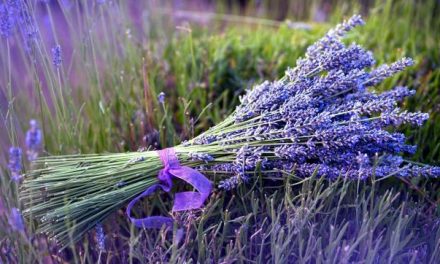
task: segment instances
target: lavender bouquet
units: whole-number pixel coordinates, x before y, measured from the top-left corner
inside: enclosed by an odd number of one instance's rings
[[[82,235],[108,216],[129,202],[127,213],[135,226],[158,227],[171,224],[173,220],[159,216],[136,220],[130,216],[131,207],[141,197],[149,195],[159,187],[169,192],[173,177],[179,177],[194,186],[197,192],[176,193],[174,211],[197,208],[201,206],[211,190],[211,180],[218,182],[218,187],[228,190],[252,179],[256,171],[262,176],[281,177],[286,173],[301,177],[308,177],[313,174],[330,179],[341,177],[349,179],[365,179],[369,177],[402,177],[413,176],[436,177],[440,175],[440,168],[413,164],[401,156],[415,153],[415,146],[407,145],[405,135],[393,130],[403,124],[421,126],[429,114],[408,112],[398,108],[398,103],[415,92],[405,87],[397,87],[387,92],[377,93],[369,89],[413,63],[411,59],[404,58],[392,64],[374,67],[375,63],[372,53],[355,44],[345,45],[340,41],[353,27],[364,24],[361,17],[356,15],[329,31],[324,37],[308,48],[304,58],[298,60],[295,68],[288,69],[284,77],[274,82],[267,81],[248,91],[241,99],[241,103],[229,117],[202,134],[173,148],[160,151],[148,151],[113,154],[71,155],[39,158],[36,162],[36,169],[27,176],[22,187],[21,197],[25,204],[25,215],[40,218],[39,230],[64,243],[78,240]]]

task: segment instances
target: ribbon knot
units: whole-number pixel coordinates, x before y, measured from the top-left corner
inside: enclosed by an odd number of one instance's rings
[[[212,189],[212,184],[205,176],[196,170],[186,166],[181,166],[173,148],[168,148],[157,152],[163,165],[163,169],[159,171],[158,178],[161,183],[153,185],[145,190],[144,192],[132,200],[127,206],[126,213],[132,223],[137,227],[154,228],[160,228],[163,226],[171,227],[173,223],[172,217],[154,216],[138,219],[131,217],[131,210],[135,203],[144,197],[152,194],[159,188],[166,192],[170,192],[172,185],[172,177],[180,178],[195,188],[198,192],[191,191],[176,193],[172,212],[182,211],[200,208],[209,195]]]

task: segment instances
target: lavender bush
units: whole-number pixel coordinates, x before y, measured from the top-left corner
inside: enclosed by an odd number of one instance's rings
[[[296,67],[288,70],[282,79],[272,82],[265,82],[248,91],[241,99],[241,103],[229,117],[199,136],[174,148],[182,165],[196,168],[203,174],[219,181],[219,187],[230,190],[241,183],[252,180],[256,171],[265,177],[281,177],[286,174],[292,174],[304,178],[314,174],[331,180],[336,178],[363,179],[370,177],[407,177],[412,176],[439,177],[440,171],[438,167],[416,165],[403,158],[415,152],[415,146],[407,145],[405,135],[396,131],[397,126],[406,125],[420,126],[429,116],[424,113],[414,113],[400,110],[398,103],[415,92],[405,87],[398,87],[380,94],[370,88],[412,64],[412,59],[405,58],[392,64],[374,67],[375,63],[372,53],[355,44],[347,46],[341,41],[346,33],[363,22],[359,16],[354,16],[332,30],[308,49],[304,58],[297,61]],[[82,235],[141,192],[159,182],[157,174],[163,168],[155,150],[125,153],[94,155],[78,155],[43,157],[36,161],[37,169],[30,172],[24,183],[21,198],[25,203],[24,215],[40,218],[39,232],[43,232],[65,244],[79,240]]]

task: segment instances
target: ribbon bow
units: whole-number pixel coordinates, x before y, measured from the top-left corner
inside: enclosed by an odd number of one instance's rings
[[[205,176],[196,170],[186,166],[181,166],[173,148],[168,148],[157,152],[164,167],[158,174],[159,183],[152,186],[147,189],[141,194],[132,200],[127,206],[126,213],[130,220],[136,227],[153,228],[160,228],[164,225],[167,227],[171,227],[173,223],[172,217],[154,216],[139,219],[131,217],[131,210],[135,203],[144,197],[152,194],[159,188],[166,192],[170,192],[172,185],[172,177],[174,176],[183,180],[195,188],[199,192],[192,192],[192,191],[176,193],[172,212],[182,211],[200,208],[209,195],[212,189],[212,184]]]

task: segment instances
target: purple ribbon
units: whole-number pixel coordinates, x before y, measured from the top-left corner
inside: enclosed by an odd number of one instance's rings
[[[131,210],[135,203],[144,197],[152,194],[159,188],[166,192],[170,192],[172,185],[172,178],[173,176],[181,179],[193,186],[198,192],[192,192],[192,191],[176,193],[172,212],[182,211],[200,208],[209,195],[212,189],[212,184],[205,176],[196,170],[186,166],[181,166],[173,147],[158,151],[159,156],[164,168],[159,171],[158,179],[160,180],[160,183],[154,185],[145,190],[144,192],[132,200],[127,206],[126,213],[133,225],[137,227],[152,228],[161,228],[162,226],[171,227],[173,223],[172,217],[154,216],[139,219],[131,217]]]

